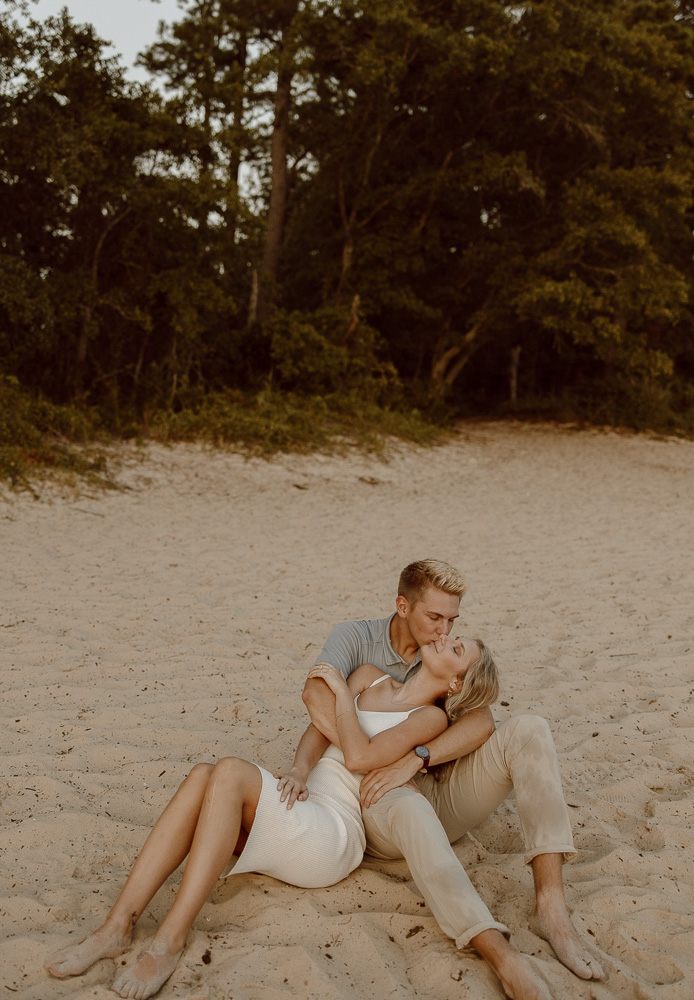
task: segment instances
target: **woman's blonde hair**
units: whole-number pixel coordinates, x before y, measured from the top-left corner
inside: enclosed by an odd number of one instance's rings
[[[499,682],[498,669],[488,646],[481,639],[473,639],[479,649],[479,656],[466,671],[460,691],[453,693],[445,699],[444,708],[450,722],[455,722],[470,711],[493,704],[499,696]],[[454,760],[430,767],[430,771],[439,782],[448,780],[457,761]]]

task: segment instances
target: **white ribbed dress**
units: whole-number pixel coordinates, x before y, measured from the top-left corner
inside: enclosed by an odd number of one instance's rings
[[[310,888],[329,886],[343,879],[360,864],[365,848],[365,837],[359,797],[359,785],[363,775],[349,772],[339,749],[332,744],[308,776],[309,799],[296,802],[290,811],[280,799],[276,777],[256,763],[262,777],[262,788],[254,822],[247,843],[233,869],[222,876],[251,872],[262,873],[296,886]],[[356,696],[355,707],[360,724],[367,736],[372,737],[404,721],[415,709],[405,712],[360,711]],[[373,683],[378,684],[389,675],[384,675]]]

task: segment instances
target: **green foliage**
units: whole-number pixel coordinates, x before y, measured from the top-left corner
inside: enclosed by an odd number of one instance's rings
[[[694,436],[694,389],[691,382],[675,379],[665,381],[644,376],[619,376],[597,379],[582,388],[567,388],[557,395],[547,394],[541,397],[526,396],[518,405],[505,404],[499,409],[500,415],[529,420],[554,420],[564,423],[621,427],[640,432],[650,431],[689,437]]]
[[[75,25],[66,13],[37,23],[26,4],[6,2],[0,9],[0,366],[38,398],[96,408],[107,426],[120,433],[153,423],[164,436],[220,425],[220,440],[295,441],[308,437],[309,410],[320,426],[320,399],[331,399],[330,422],[344,399],[360,398],[369,420],[424,402],[436,415],[492,411],[508,403],[510,358],[516,365],[514,406],[564,398],[590,419],[688,427],[694,366],[692,187],[694,168],[694,22],[690,3],[559,0],[507,4],[492,0],[315,0],[181,0],[179,21],[164,28],[141,62],[163,85],[161,91],[129,84],[91,27]]]
[[[448,434],[442,426],[423,417],[417,410],[380,406],[356,393],[340,392],[325,396],[295,396],[289,393],[266,390],[254,396],[237,392],[203,393],[192,390],[184,394],[184,408],[176,410],[160,408],[149,413],[147,425],[134,421],[120,426],[120,434],[169,443],[177,441],[198,441],[237,449],[267,458],[278,452],[341,451],[352,447],[383,454],[391,440],[430,445],[443,441]],[[55,405],[22,389],[15,379],[0,376],[0,478],[17,487],[33,490],[34,481],[47,473],[88,480],[99,486],[112,487],[103,444],[112,439],[94,413],[77,407]]]
[[[103,453],[92,445],[96,435],[96,427],[89,415],[73,406],[67,407],[53,404],[22,389],[16,379],[0,376],[0,480],[8,480],[12,486],[31,489],[32,480],[49,471],[89,479],[101,485],[111,485],[106,477],[106,463]]]
[[[366,401],[356,393],[337,393],[325,396],[295,396],[289,393],[266,390],[255,396],[246,396],[238,392],[217,393],[189,398],[180,412],[158,411],[151,416],[148,431],[153,439],[165,441],[205,441],[215,445],[237,446],[253,454],[269,456],[277,452],[305,452],[317,449],[333,451],[354,445],[371,451],[383,451],[387,437],[424,444],[431,444],[444,439],[444,429],[424,418],[415,410],[401,411]]]
[[[375,350],[378,337],[376,331],[361,322],[354,303],[353,315],[337,308],[326,307],[311,314],[276,311],[267,326],[270,339],[270,355],[273,365],[273,378],[280,388],[304,395],[327,393],[358,391],[363,398],[384,399],[397,390],[397,373],[392,365],[378,361]]]

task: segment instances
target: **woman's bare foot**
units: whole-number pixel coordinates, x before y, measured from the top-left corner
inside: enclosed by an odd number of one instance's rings
[[[143,951],[134,967],[122,971],[115,981],[111,989],[121,997],[130,1000],[146,1000],[157,992],[174,972],[182,953],[182,949],[171,955],[166,939],[155,937],[147,950]]]
[[[537,935],[549,943],[559,961],[580,978],[587,980],[599,980],[605,978],[601,965],[582,943],[564,907],[556,907],[553,912],[535,910],[529,922],[530,929]]]
[[[113,958],[119,956],[131,945],[132,935],[113,930],[104,925],[81,942],[64,949],[55,955],[46,966],[48,972],[58,978],[80,975],[96,962],[103,958]]]

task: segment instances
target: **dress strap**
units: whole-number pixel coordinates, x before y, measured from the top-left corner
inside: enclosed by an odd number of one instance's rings
[[[422,705],[409,710],[402,711],[392,710],[391,709],[390,714],[395,715],[403,715],[408,716],[419,709],[428,706]],[[386,672],[383,675],[371,683],[365,690],[377,685],[390,676]],[[354,699],[355,708],[359,712],[366,711],[368,712],[372,710],[361,710],[358,706],[358,702],[360,695],[365,692],[361,691]],[[372,713],[373,714],[389,714],[385,712],[381,713]]]
[[[390,676],[386,673],[383,673],[381,677],[378,678],[369,685],[369,688],[375,686],[376,686],[380,683],[388,678]]]
[[[378,678],[369,685],[365,690],[377,685],[389,677],[388,673],[383,673],[381,677]],[[358,706],[358,700],[360,696],[364,691],[358,693],[354,699],[355,709],[356,707],[359,711]]]

